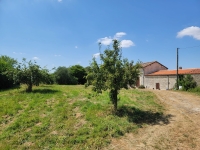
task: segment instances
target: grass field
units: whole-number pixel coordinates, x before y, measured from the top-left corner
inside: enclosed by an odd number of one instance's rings
[[[143,90],[138,90],[134,89],[130,90],[122,90],[120,93],[120,100],[118,104],[119,111],[116,115],[112,111],[113,106],[109,100],[108,91],[98,96],[90,90],[92,88],[85,88],[82,86],[43,85],[38,87],[34,87],[32,93],[26,93],[24,88],[0,91],[0,149],[4,150],[11,149],[81,149],[100,149],[108,145],[112,138],[116,138],[122,136],[126,133],[131,132],[137,132],[137,129],[150,124],[155,124],[166,119],[163,114],[164,108],[159,103],[154,95],[150,92]]]

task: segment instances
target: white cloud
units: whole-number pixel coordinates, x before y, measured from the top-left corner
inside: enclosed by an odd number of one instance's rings
[[[115,39],[119,40],[121,37],[126,35],[126,33],[124,32],[117,32],[114,36],[113,38],[109,37],[107,37],[101,38],[97,41],[103,45],[110,45],[114,39]],[[129,48],[127,47],[135,46],[135,44],[130,40],[122,40],[120,44],[121,44],[120,47]]]
[[[31,59],[35,60],[39,60],[39,58],[38,57],[34,57]]]
[[[104,37],[106,38],[102,38],[98,40],[98,42],[104,45],[110,45],[111,44],[113,39],[110,37]]]
[[[62,2],[62,0],[58,0],[58,2]]]
[[[94,58],[98,58],[100,55],[100,53],[97,53],[93,55]]]
[[[190,36],[198,40],[200,40],[200,27],[192,26],[190,27],[188,27],[184,29],[177,33],[177,38],[181,38],[185,36]]]
[[[121,47],[126,48],[133,46],[135,46],[135,44],[130,40],[122,40],[120,44]]]
[[[78,47],[79,46],[75,46],[76,50]]]
[[[115,34],[114,39],[118,39],[121,38],[121,37],[126,35],[126,33],[124,32],[119,32]]]

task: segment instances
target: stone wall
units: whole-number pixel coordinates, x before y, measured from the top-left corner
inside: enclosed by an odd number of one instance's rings
[[[193,74],[192,76],[197,83],[198,86],[200,86],[200,74]]]
[[[168,89],[173,89],[175,85],[176,81],[176,77],[174,74],[173,76],[171,75],[169,76],[145,76],[144,79],[144,84],[145,88],[152,89],[156,89],[156,83],[159,83],[160,87],[161,90]],[[197,83],[198,86],[200,86],[200,74],[196,74],[192,75],[192,76]]]
[[[151,89],[156,89],[156,83],[159,83],[160,89],[163,90],[170,89],[174,88],[174,86],[176,82],[176,76],[145,76],[144,81],[145,84],[144,85],[146,88]]]

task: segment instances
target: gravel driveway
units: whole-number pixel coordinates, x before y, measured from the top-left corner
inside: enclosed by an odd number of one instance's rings
[[[169,124],[163,124],[148,126],[140,129],[137,134],[127,134],[119,139],[113,139],[110,145],[107,149],[111,149],[116,150],[120,149],[123,150],[151,150],[158,149],[163,150],[167,149],[174,150],[188,150],[192,149],[196,150],[200,150],[200,97],[190,93],[162,90],[150,90],[155,93],[160,101],[166,108],[166,114],[171,115],[170,122]]]

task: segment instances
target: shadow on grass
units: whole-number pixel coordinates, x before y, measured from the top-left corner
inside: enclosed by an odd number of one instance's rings
[[[158,112],[145,111],[138,109],[134,107],[127,106],[123,106],[118,109],[117,116],[122,117],[128,116],[126,117],[128,117],[128,121],[131,122],[138,124],[144,124],[142,123],[154,125],[159,124],[168,124],[170,123],[170,119],[174,116],[170,114],[166,115],[163,114]]]
[[[15,86],[11,87],[0,89],[0,92],[8,91],[9,90],[20,89],[20,85],[13,85]]]
[[[59,92],[59,90],[45,89],[35,89],[31,92],[34,93],[47,94],[53,94]]]

